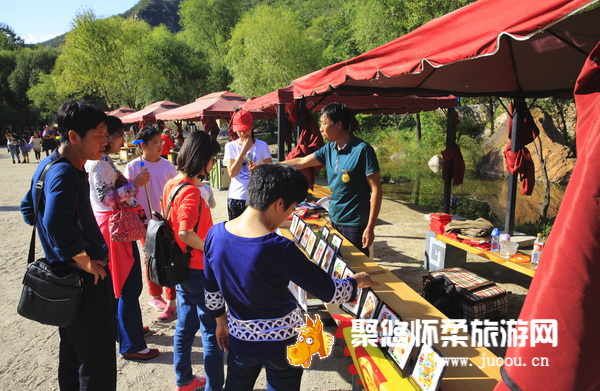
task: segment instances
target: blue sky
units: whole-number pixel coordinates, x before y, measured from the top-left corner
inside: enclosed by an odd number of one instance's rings
[[[11,0],[0,0],[0,22],[8,24],[16,33],[28,43],[35,43],[44,41],[71,30],[71,24],[77,12],[86,9],[91,9],[100,17],[107,17],[125,12],[136,4],[139,0]]]

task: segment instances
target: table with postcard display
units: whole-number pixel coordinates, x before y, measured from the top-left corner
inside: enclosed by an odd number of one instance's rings
[[[496,356],[485,347],[443,346],[441,339],[431,345],[415,346],[415,337],[409,328],[403,326],[401,335],[406,337],[400,346],[385,348],[380,346],[352,347],[353,334],[350,327],[344,327],[342,331],[356,370],[364,387],[368,390],[423,390],[432,391],[441,387],[444,391],[492,390],[501,378]],[[351,318],[374,319],[381,325],[384,319],[391,321],[397,319],[409,324],[432,320],[439,336],[443,336],[441,322],[448,318],[391,272],[370,259],[355,247],[337,231],[330,226],[324,218],[304,219],[295,216],[292,220],[284,223],[280,229],[282,235],[294,241],[310,259],[335,278],[344,278],[354,273],[367,272],[381,285],[362,290],[357,302],[344,305],[325,304],[327,309],[339,322],[339,314],[346,314],[346,326]],[[451,322],[444,326],[458,332],[452,334],[458,339],[465,339],[466,346],[470,346],[470,338],[464,327],[459,327]],[[459,365],[445,366],[444,358],[465,358]],[[291,282],[290,289],[297,298],[303,291]],[[324,237],[319,237],[324,228]],[[334,247],[339,245],[339,253]]]

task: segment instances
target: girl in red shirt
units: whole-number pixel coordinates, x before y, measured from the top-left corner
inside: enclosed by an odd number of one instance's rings
[[[167,218],[176,235],[176,239],[182,251],[186,251],[187,246],[191,247],[190,276],[188,280],[176,286],[178,317],[174,339],[174,361],[177,390],[197,389],[206,385],[206,390],[221,390],[224,382],[223,352],[219,347],[215,336],[216,320],[208,311],[205,305],[204,292],[204,240],[212,223],[210,208],[203,199],[198,188],[212,167],[220,150],[219,144],[204,132],[194,132],[185,140],[177,158],[178,175],[165,184],[161,204],[163,210],[167,209],[167,203],[174,188],[184,182],[192,185],[183,187],[173,201],[170,212]],[[191,352],[195,335],[199,329],[201,330],[204,358],[205,376],[195,376],[192,371]]]

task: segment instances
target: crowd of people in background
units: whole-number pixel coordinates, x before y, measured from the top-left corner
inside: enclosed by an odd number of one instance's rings
[[[377,285],[365,272],[342,279],[333,278],[312,262],[290,241],[274,232],[307,195],[308,183],[302,173],[287,165],[273,165],[268,145],[254,136],[252,114],[243,110],[234,113],[231,124],[238,138],[226,143],[224,160],[232,178],[228,201],[229,221],[213,226],[211,211],[215,206],[212,190],[203,183],[217,159],[222,146],[204,131],[192,132],[184,141],[181,131],[173,141],[166,130],[144,125],[136,134],[140,156],[130,161],[122,174],[109,156],[123,148],[125,131],[122,121],[83,101],[71,101],[60,107],[55,128],[45,127],[43,133],[35,132],[28,141],[11,134],[7,136],[9,151],[20,162],[19,149],[26,160],[20,143],[30,143],[38,161],[42,150],[49,155],[39,165],[33,176],[33,184],[47,165],[46,181],[54,185],[30,190],[21,203],[21,211],[28,225],[36,221],[41,243],[49,263],[70,266],[82,277],[83,300],[80,311],[72,326],[59,329],[60,343],[58,381],[63,390],[116,390],[116,340],[121,357],[130,360],[151,360],[160,354],[158,349],[148,347],[144,335],[150,329],[143,325],[139,297],[142,291],[142,261],[136,241],[116,241],[111,234],[110,219],[118,211],[131,210],[130,218],[148,222],[155,212],[161,212],[172,229],[179,248],[190,254],[189,278],[172,288],[162,287],[151,280],[146,266],[146,280],[151,298],[149,304],[160,312],[158,321],[167,322],[177,319],[173,348],[176,391],[213,390],[251,390],[262,367],[266,368],[268,390],[299,390],[303,369],[293,365],[285,358],[286,346],[292,344],[303,321],[298,304],[288,288],[290,280],[326,302],[339,303],[354,300],[359,289]],[[364,141],[354,140],[347,128],[347,108],[335,106],[331,111],[324,109],[322,131],[335,143],[333,151],[363,159]],[[378,212],[378,201],[374,206],[362,208],[365,215],[356,229],[356,245],[366,249],[372,241],[372,229],[369,225]],[[358,187],[366,187],[378,177],[377,161],[352,168],[353,180],[361,178]],[[204,375],[193,374],[191,350],[198,330],[202,338]],[[311,156],[309,161],[290,161],[291,165],[329,163],[326,158]],[[34,219],[36,196],[41,191],[38,219]],[[177,148],[176,166],[166,158]],[[224,351],[229,351],[227,376],[224,372]],[[350,168],[350,163],[342,161],[343,169]],[[342,212],[340,224],[346,223]]]
[[[34,153],[35,161],[38,164],[41,160],[41,155],[42,151],[46,152],[47,157],[57,148],[57,136],[56,129],[52,130],[49,125],[46,125],[41,132],[36,130],[32,132],[27,130],[18,132],[9,131],[5,131],[4,134],[8,153],[10,154],[13,164],[31,163],[29,155],[32,151]]]

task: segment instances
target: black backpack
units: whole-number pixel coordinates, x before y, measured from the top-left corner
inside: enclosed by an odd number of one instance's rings
[[[169,215],[172,202],[180,190],[185,186],[191,185],[190,183],[184,182],[176,186],[169,197],[167,209],[164,217],[159,213],[155,211],[152,212],[153,217],[148,224],[144,249],[148,264],[149,276],[152,281],[161,286],[172,287],[189,279],[189,265],[192,248],[189,245],[184,253],[176,242],[173,230],[167,219]],[[198,226],[198,222],[193,230],[196,231]]]

